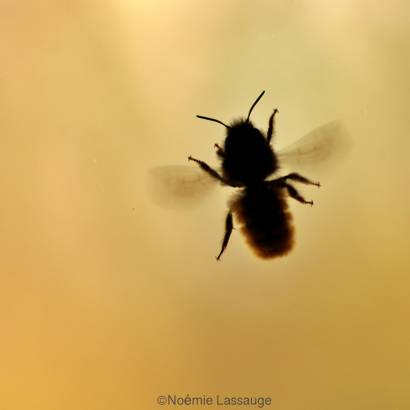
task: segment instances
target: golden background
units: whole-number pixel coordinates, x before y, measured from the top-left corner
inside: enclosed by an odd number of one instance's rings
[[[1,196],[0,371],[0,409],[53,409],[155,409],[158,394],[257,395],[272,396],[271,409],[408,409],[410,405],[409,253],[410,51],[409,2],[396,0],[386,2],[305,0],[287,1],[94,1],[90,0],[18,2],[3,0],[0,4],[0,192]],[[222,261],[216,264],[226,210],[224,189],[219,189],[196,209],[176,213],[156,206],[147,196],[146,173],[152,165],[185,164],[189,153],[216,165],[212,144],[223,140],[223,127],[195,119],[195,114],[211,115],[224,121],[245,113],[260,91],[267,91],[251,117],[264,130],[273,107],[279,107],[276,143],[286,145],[320,124],[342,117],[354,143],[354,150],[344,163],[319,177],[323,188],[303,187],[304,196],[315,201],[313,209],[291,201],[297,232],[297,247],[288,257],[271,261],[259,260],[249,251],[237,230]]]

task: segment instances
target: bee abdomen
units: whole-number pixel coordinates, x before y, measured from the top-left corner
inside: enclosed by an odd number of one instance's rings
[[[234,213],[248,244],[254,251],[257,255],[263,258],[272,258],[285,255],[292,249],[294,241],[294,229],[292,223],[292,216],[288,209],[288,207],[284,193],[282,189],[273,189],[262,186],[258,188],[248,189],[231,204],[232,209]]]

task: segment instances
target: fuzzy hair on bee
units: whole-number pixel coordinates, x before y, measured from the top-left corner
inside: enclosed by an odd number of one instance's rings
[[[284,190],[280,188],[275,187],[264,189],[260,187],[255,189],[249,187],[237,195],[230,202],[230,208],[241,228],[240,229],[245,238],[247,243],[258,257],[267,259],[285,255],[293,248],[294,242],[294,227],[292,223],[292,215],[289,210]]]
[[[229,204],[229,210],[225,222],[225,232],[222,243],[221,250],[215,259],[219,260],[226,249],[233,229],[233,220],[234,216],[246,240],[257,256],[264,258],[273,258],[285,255],[291,250],[294,244],[294,228],[292,224],[292,216],[288,208],[287,198],[290,197],[304,204],[313,205],[313,201],[305,200],[293,184],[298,183],[313,185],[319,187],[320,183],[311,180],[295,172],[272,179],[268,178],[279,171],[279,162],[278,157],[272,147],[272,141],[275,131],[275,120],[278,110],[274,109],[268,121],[268,129],[266,135],[252,124],[250,116],[254,108],[265,93],[264,90],[254,102],[249,110],[247,117],[236,120],[228,125],[219,120],[198,114],[198,118],[215,122],[224,126],[228,130],[222,147],[215,143],[216,153],[222,164],[222,175],[206,163],[189,155],[188,160],[196,163],[203,171],[223,185],[240,189]]]

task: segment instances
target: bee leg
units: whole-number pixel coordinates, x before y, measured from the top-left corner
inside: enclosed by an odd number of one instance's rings
[[[216,179],[223,183],[226,183],[222,176],[219,175],[218,172],[213,169],[207,164],[203,161],[196,159],[191,156],[189,156],[188,159],[189,161],[193,161],[197,163],[201,168],[202,169],[211,176]]]
[[[297,173],[291,173],[287,175],[280,178],[278,179],[280,180],[284,180],[286,183],[286,180],[290,179],[290,180],[306,184],[314,185],[318,187],[320,187],[320,182],[315,182],[308,179]]]
[[[295,188],[291,185],[287,183],[284,184],[290,196],[296,200],[304,204],[308,204],[313,205],[313,201],[309,201],[305,200]]]
[[[216,150],[216,153],[219,157],[224,158],[225,154],[223,149],[216,143],[215,142],[214,146]]]
[[[194,158],[191,156],[187,157],[189,161],[193,161],[197,163],[201,168],[202,169],[212,177],[216,179],[222,183],[222,184],[227,185],[234,187],[236,187],[237,186],[232,183],[231,183],[223,178],[220,174],[209,166],[209,165],[202,161]]]
[[[221,250],[219,254],[216,258],[219,261],[228,244],[233,228],[233,221],[232,214],[233,213],[229,212],[226,218],[225,225],[225,234],[224,236]]]
[[[271,140],[273,135],[274,135],[274,118],[277,113],[278,113],[278,109],[275,108],[272,114],[269,119],[269,123],[267,135],[267,140],[269,144]]]

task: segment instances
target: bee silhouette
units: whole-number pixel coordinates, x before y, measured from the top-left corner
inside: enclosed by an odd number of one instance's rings
[[[234,217],[248,244],[258,257],[269,259],[285,255],[294,247],[294,228],[287,201],[289,197],[303,204],[313,205],[313,201],[305,199],[296,189],[295,184],[304,184],[320,187],[320,183],[309,179],[297,172],[293,172],[272,179],[268,179],[279,171],[279,159],[286,159],[290,164],[323,162],[337,152],[346,151],[347,145],[343,137],[341,123],[336,121],[327,124],[309,134],[298,143],[284,150],[277,156],[271,144],[275,134],[275,119],[279,111],[275,108],[268,121],[268,129],[266,135],[254,126],[250,120],[251,113],[265,92],[263,91],[249,109],[247,117],[236,120],[228,125],[219,120],[197,114],[198,118],[215,122],[224,126],[227,130],[223,146],[214,143],[217,156],[221,163],[220,173],[201,160],[189,155],[188,160],[197,164],[199,170],[220,184],[239,189],[229,203],[229,209],[225,222],[225,231],[220,252],[215,258],[219,261],[227,247],[234,225]],[[200,178],[193,176],[192,168],[190,178],[180,178],[178,184],[166,183],[165,178],[176,167],[159,167],[153,170],[157,180],[162,179],[167,191],[176,186],[188,188],[179,191],[174,189],[173,194],[183,196],[194,183],[199,183]],[[177,174],[188,174],[181,166]]]

